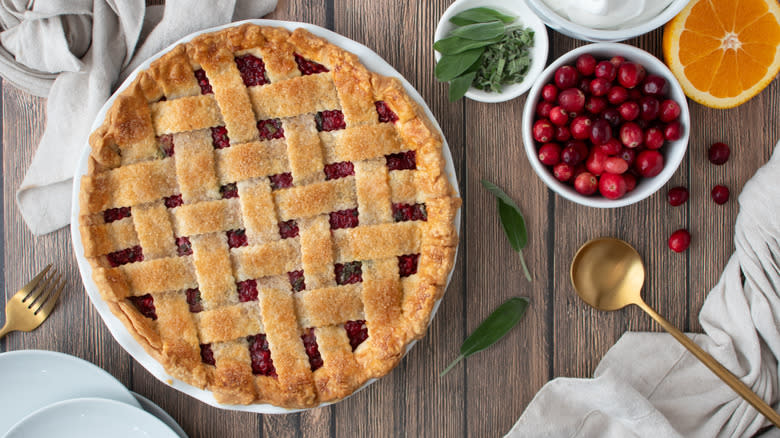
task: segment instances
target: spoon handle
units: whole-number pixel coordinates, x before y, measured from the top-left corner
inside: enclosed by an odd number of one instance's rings
[[[656,321],[670,334],[693,354],[697,358],[738,394],[762,414],[777,427],[780,428],[780,415],[737,377],[709,354],[702,349],[688,337],[655,311],[643,301],[639,300],[636,304]]]

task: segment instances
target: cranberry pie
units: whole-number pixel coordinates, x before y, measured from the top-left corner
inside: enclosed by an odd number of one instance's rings
[[[176,378],[213,392],[218,402],[230,404],[270,403],[282,407],[308,407],[348,396],[369,379],[387,374],[399,361],[411,341],[424,335],[434,303],[442,296],[458,242],[453,220],[460,204],[445,175],[441,136],[397,80],[369,72],[352,54],[304,30],[293,31],[247,24],[200,36],[171,50],[149,66],[117,97],[101,125],[90,137],[89,169],[80,186],[80,233],[101,296],[140,344]]]

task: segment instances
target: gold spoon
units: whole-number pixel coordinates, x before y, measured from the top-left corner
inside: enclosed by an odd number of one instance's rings
[[[630,304],[635,304],[648,314],[697,358],[736,392],[776,426],[780,428],[780,415],[733,374],[684,334],[656,312],[642,300],[640,293],[645,277],[645,270],[640,256],[636,250],[625,241],[613,238],[598,238],[585,243],[577,252],[572,262],[570,274],[573,285],[580,298],[594,308],[604,311],[612,311],[620,309]]]

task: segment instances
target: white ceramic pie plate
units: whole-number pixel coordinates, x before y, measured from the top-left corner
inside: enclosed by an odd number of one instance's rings
[[[162,382],[207,404],[224,409],[270,414],[294,413],[302,410],[287,409],[267,404],[239,405],[227,405],[218,403],[211,392],[193,386],[170,376],[159,362],[149,355],[127,330],[121,321],[113,315],[103,300],[92,278],[92,269],[85,257],[81,236],[78,228],[79,216],[79,191],[81,178],[87,171],[87,161],[90,151],[89,143],[86,143],[74,177],[72,198],[71,231],[74,251],[84,285],[90,299],[117,342],[154,376]],[[368,69],[383,75],[400,78],[407,92],[424,110],[426,114],[440,132],[442,132],[432,113],[418,92],[389,64],[373,51],[365,46],[338,34],[318,26],[305,23],[258,19],[242,21],[197,32],[183,38],[155,55],[139,66],[124,82],[102,108],[93,124],[91,131],[95,130],[102,123],[106,113],[119,93],[127,87],[141,70],[147,69],[152,62],[178,44],[189,41],[198,35],[248,23],[261,25],[282,27],[291,30],[303,28],[328,40],[332,43],[359,56],[360,60]],[[445,139],[442,150],[445,161],[445,168],[448,178],[458,195],[460,194],[451,153]],[[461,213],[459,209],[455,219],[456,229],[460,230]],[[431,315],[431,321],[441,303],[440,299],[436,304]],[[358,391],[373,383],[377,379],[373,379],[366,382]],[[412,342],[406,347],[408,352],[416,342]],[[448,278],[448,286],[452,276],[452,271]],[[324,406],[332,403],[324,403],[319,406]]]

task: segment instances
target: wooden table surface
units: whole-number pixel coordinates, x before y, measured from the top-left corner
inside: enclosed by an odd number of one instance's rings
[[[776,80],[756,98],[733,110],[713,110],[689,101],[692,119],[689,153],[669,183],[652,197],[629,207],[607,210],[583,207],[554,195],[532,171],[522,146],[520,122],[525,96],[502,104],[486,104],[465,100],[449,104],[445,86],[434,80],[432,38],[438,19],[451,0],[370,1],[366,0],[282,0],[270,18],[307,22],[324,26],[370,47],[401,72],[419,91],[442,126],[453,155],[463,199],[463,216],[459,254],[454,277],[428,333],[389,376],[341,403],[299,414],[273,416],[225,411],[205,405],[160,383],[117,345],[84,293],[67,228],[36,239],[27,229],[16,206],[15,193],[32,158],[46,122],[44,101],[2,83],[2,250],[0,283],[7,299],[38,270],[50,261],[68,276],[69,285],[57,310],[42,327],[31,333],[13,333],[0,342],[0,352],[27,349],[55,350],[84,358],[107,370],[124,384],[162,406],[194,437],[297,436],[496,436],[507,432],[542,385],[558,376],[588,377],[606,351],[627,330],[661,330],[635,307],[611,314],[595,312],[577,299],[568,278],[568,266],[576,249],[588,239],[601,236],[616,236],[635,244],[646,263],[648,278],[643,293],[648,303],[685,331],[701,331],[697,316],[707,291],[714,285],[733,248],[733,226],[738,209],[736,195],[758,167],[767,161],[780,135],[780,81]],[[464,361],[442,379],[437,375],[456,355],[461,342],[494,308],[511,296],[530,296],[531,304],[524,320],[499,344]],[[503,187],[517,202],[525,214],[531,239],[525,253],[535,281],[527,282],[498,222],[494,199],[478,183],[484,177]],[[666,247],[667,238],[677,228],[688,228],[694,237],[690,250],[679,255]],[[705,149],[716,140],[731,144],[732,158],[723,166],[709,165]],[[550,61],[582,43],[550,31]],[[682,207],[672,207],[664,200],[667,189],[677,185],[688,186],[691,197]],[[661,56],[660,30],[627,42]],[[713,203],[708,192],[716,183],[729,186],[733,198],[722,207]]]

